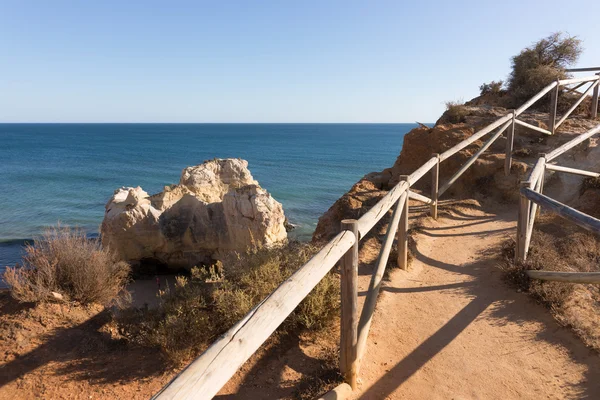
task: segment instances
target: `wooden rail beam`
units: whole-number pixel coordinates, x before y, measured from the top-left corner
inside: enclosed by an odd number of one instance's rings
[[[599,77],[600,76],[586,76],[588,77],[574,78],[560,80],[559,83],[562,86],[579,83],[582,82],[589,82],[598,81]]]
[[[243,318],[216,341],[201,355],[182,371],[159,392],[152,398],[163,400],[211,399],[241,366],[264,342],[321,280],[356,241],[356,237],[351,231],[343,231],[337,235],[306,263],[255,307]]]
[[[592,90],[598,87],[598,81],[594,81],[590,86],[580,97],[571,107],[561,118],[556,124],[556,128],[558,128],[569,116],[581,103],[587,96]]]
[[[434,154],[431,156],[437,160],[437,161],[431,171],[432,172],[431,195],[430,214],[432,218],[437,220],[438,214],[437,210],[439,194],[439,178],[440,158],[440,154]]]
[[[560,172],[563,172],[571,174],[584,176],[595,177],[600,177],[600,173],[599,173],[588,171],[572,168],[561,166],[553,164],[547,164],[546,167],[549,170]]]
[[[567,151],[581,143],[590,138],[599,132],[600,132],[600,125],[596,126],[596,127],[585,133],[580,135],[572,140],[560,146],[552,151],[546,155],[546,160],[547,162],[551,161]]]
[[[549,197],[534,191],[526,187],[522,187],[520,193],[526,198],[535,202],[543,208],[560,216],[561,217],[570,221],[585,229],[595,233],[600,233],[600,220],[572,208]]]
[[[479,157],[483,153],[490,147],[493,142],[499,138],[502,134],[510,125],[513,121],[508,121],[479,149],[470,159],[466,161],[463,165],[439,190],[439,196],[443,195],[444,192],[449,189],[450,186],[457,181],[460,177]]]
[[[359,241],[357,239],[352,246],[341,259],[340,269],[341,275],[341,313],[340,336],[340,370],[346,381],[353,389],[357,389],[357,380],[358,362],[357,357],[358,305],[357,301],[358,295],[358,247]],[[341,220],[341,231],[351,231],[355,237],[358,238],[358,224],[356,220]]]
[[[600,284],[600,272],[562,272],[552,271],[530,270],[524,272],[531,278],[549,281],[554,281],[571,283],[590,284]]]
[[[420,179],[432,168],[436,165],[437,161],[437,159],[433,158],[433,157],[415,171],[411,174],[407,176],[407,180],[408,184],[412,186],[413,185]]]
[[[461,142],[454,146],[450,149],[440,154],[440,163],[471,144],[477,140],[501,126],[512,120],[512,114],[507,114],[506,116],[502,117],[486,127],[477,132],[473,135],[467,139]]]
[[[359,230],[359,234],[361,239],[366,236],[373,227],[394,205],[403,193],[407,191],[409,187],[407,182],[402,181],[395,186],[378,202],[358,220]]]
[[[567,94],[575,91],[589,82],[581,82],[572,88],[569,89],[564,93]]]
[[[567,69],[564,71],[569,72],[585,72],[600,71],[600,67],[591,67],[587,68],[575,68]]]
[[[514,143],[514,139],[516,122],[516,117],[515,110],[512,110],[512,119],[510,127],[507,131],[507,138],[505,154],[505,163],[504,168],[505,176],[509,176],[511,171],[512,163],[512,155]]]
[[[432,203],[432,199],[418,193],[411,191],[409,191],[409,198],[419,201],[420,201],[426,204],[431,205]]]
[[[540,132],[547,135],[552,135],[552,132],[548,130],[538,127],[535,126],[526,122],[516,119],[515,122],[519,125],[523,126],[527,128],[535,131]]]

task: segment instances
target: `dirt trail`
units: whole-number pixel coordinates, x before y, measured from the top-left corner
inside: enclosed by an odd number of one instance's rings
[[[367,350],[360,372],[360,387],[355,399],[427,399],[600,398],[600,359],[598,354],[588,349],[569,330],[558,325],[547,310],[532,301],[527,295],[518,293],[503,282],[497,259],[500,244],[515,233],[514,209],[503,209],[493,214],[474,209],[457,208],[435,222],[430,218],[422,219],[423,229],[416,236],[416,254],[409,272],[394,270],[380,296]]]

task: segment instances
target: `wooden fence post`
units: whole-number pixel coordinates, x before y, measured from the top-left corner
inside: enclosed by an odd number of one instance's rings
[[[599,92],[600,88],[599,90],[600,85],[596,85],[594,89],[592,99],[590,113],[590,117],[594,120],[597,116],[598,110]],[[600,76],[600,73],[595,74],[599,76]]]
[[[508,128],[507,133],[506,153],[505,156],[505,164],[504,168],[505,176],[509,176],[512,164],[512,155],[514,143],[515,124],[516,114],[515,109],[512,112],[512,125]]]
[[[517,227],[517,235],[515,257],[517,261],[525,261],[527,252],[526,245],[525,247],[529,220],[529,214],[530,210],[529,205],[530,201],[523,195],[519,194],[519,205]],[[524,187],[529,188],[530,186],[530,181],[521,181],[520,188]]]
[[[358,249],[359,241],[358,224],[357,220],[350,219],[341,221],[341,227],[342,231],[347,230],[353,232],[356,239],[354,244],[341,259],[341,317],[340,352],[340,370],[347,382],[353,389],[357,389],[357,371],[358,367],[357,356],[358,318],[359,318],[357,302],[358,292]]]
[[[397,260],[399,268],[406,270],[408,269],[408,235],[409,203],[409,196],[406,196],[405,202],[400,219],[397,234],[397,244],[398,260]],[[400,175],[400,181],[406,181],[408,184],[407,193],[410,189],[409,176],[407,175]]]
[[[433,219],[437,219],[438,194],[439,192],[439,178],[440,158],[439,154],[436,153],[431,155],[437,159],[437,163],[433,166],[432,170],[432,179],[431,198],[432,202],[430,206],[430,214]]]
[[[549,131],[553,134],[555,133],[556,125],[556,119],[558,99],[560,91],[560,86],[559,79],[557,79],[557,84],[555,88],[551,93],[551,97],[549,115],[549,121],[548,123],[549,127]]]
[[[543,193],[546,169],[546,154],[544,153],[539,153],[538,156],[538,158],[543,158],[544,162],[544,166],[543,171],[539,179],[540,179],[539,188],[538,193]]]

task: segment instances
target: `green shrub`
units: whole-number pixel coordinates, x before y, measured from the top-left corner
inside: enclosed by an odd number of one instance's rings
[[[445,103],[446,111],[443,116],[442,119],[450,123],[461,123],[466,122],[466,117],[468,114],[468,109],[464,105],[463,101],[448,101]]]
[[[502,87],[504,83],[504,82],[500,80],[501,81],[492,81],[489,83],[485,83],[479,86],[481,96],[482,95],[486,95],[490,94],[495,95],[502,95],[504,91],[503,91]]]
[[[130,268],[127,263],[116,260],[108,249],[103,249],[98,239],[89,240],[83,231],[77,229],[65,228],[59,226],[47,230],[33,245],[26,246],[22,264],[6,270],[3,277],[8,286],[13,297],[21,302],[38,302],[52,300],[76,301],[82,304],[98,303],[104,305],[114,302],[121,303],[129,297],[124,288],[129,278]]]
[[[122,334],[132,342],[145,346],[159,347],[173,364],[179,364],[196,356],[221,334],[231,327],[310,259],[316,250],[311,244],[291,243],[284,246],[259,249],[236,255],[224,260],[222,274],[194,269],[190,278],[178,277],[175,286],[159,293],[160,300],[158,309],[139,309],[120,312],[116,319]],[[278,332],[293,332],[306,329],[317,330],[326,327],[339,312],[339,284],[335,274],[329,273],[285,321]],[[206,280],[208,274],[212,279]]]
[[[546,86],[557,79],[563,79],[567,77],[566,68],[576,62],[582,52],[581,40],[574,37],[557,32],[531,45],[512,58],[512,69],[508,81],[508,92],[513,107],[519,106],[537,93]]]
[[[587,190],[592,189],[600,189],[600,178],[592,177],[586,177],[582,182],[580,189],[580,195],[584,194]]]

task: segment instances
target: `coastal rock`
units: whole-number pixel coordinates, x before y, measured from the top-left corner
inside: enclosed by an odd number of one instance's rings
[[[179,184],[168,186],[160,193],[150,196],[139,187],[117,189],[106,205],[106,212],[101,228],[103,244],[110,247],[120,258],[135,264],[146,261],[163,264],[171,268],[190,268],[198,264],[221,258],[231,251],[244,251],[253,246],[267,246],[286,240],[285,217],[281,204],[255,181],[247,167],[247,161],[239,159],[215,159],[183,170]]]
[[[509,112],[506,108],[500,107],[495,104],[482,104],[488,100],[479,98],[465,104],[464,122],[460,123],[450,123],[451,118],[448,112],[444,113],[432,128],[422,125],[413,129],[404,136],[401,152],[392,167],[379,172],[373,172],[366,175],[338,200],[330,208],[319,220],[313,236],[313,242],[329,241],[339,230],[340,221],[345,218],[358,218],[399,182],[401,175],[409,175],[431,158],[432,154],[444,152]],[[514,147],[511,174],[507,177],[504,173],[506,139],[504,134],[498,138],[448,190],[442,198],[469,198],[474,196],[495,197],[502,201],[514,201],[518,198],[519,182],[527,176],[531,167],[537,160],[540,153],[547,153],[595,126],[598,122],[588,119],[583,115],[576,115],[566,121],[553,136],[549,136],[519,125],[515,129]],[[560,158],[560,164],[595,171],[599,171],[600,147],[593,137]],[[558,201],[571,202],[578,198],[582,177],[566,174],[550,174],[543,190]],[[488,134],[445,160],[440,166],[440,184],[444,183],[492,137]],[[534,110],[521,114],[519,119],[537,127],[547,129],[548,114]],[[596,192],[590,191],[582,201],[585,209],[600,209]],[[412,190],[421,191],[428,196],[431,188],[431,181],[428,175],[412,186]]]

